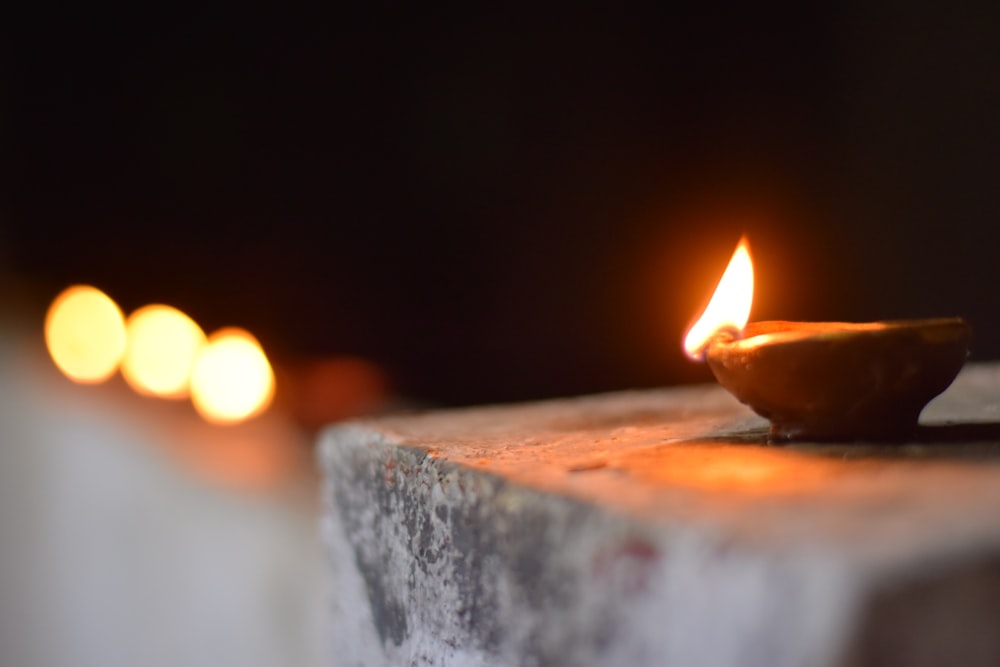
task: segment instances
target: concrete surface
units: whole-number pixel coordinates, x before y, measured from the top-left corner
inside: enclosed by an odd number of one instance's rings
[[[335,593],[329,626],[337,665],[706,665],[768,666],[1000,664],[1000,385],[1000,365],[967,367],[954,386],[925,410],[924,427],[911,443],[895,446],[835,445],[767,446],[765,423],[715,386],[623,393],[541,403],[403,415],[330,427],[320,439],[325,481],[324,527]]]

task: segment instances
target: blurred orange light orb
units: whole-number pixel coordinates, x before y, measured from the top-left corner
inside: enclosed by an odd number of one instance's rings
[[[112,299],[92,286],[74,285],[59,294],[50,306],[45,319],[44,331],[47,348],[56,366],[68,377],[76,382],[93,384],[105,381],[117,370],[125,350],[126,338],[124,318],[121,311]]]
[[[275,385],[273,371],[259,343],[250,333],[238,328],[226,328],[212,334],[196,359],[191,379],[191,398],[196,409],[206,420],[216,423],[237,423],[261,413],[267,408],[273,398]]]
[[[206,341],[205,335],[199,326],[189,317],[175,308],[165,305],[155,304],[142,307],[130,315],[126,323],[127,344],[121,370],[124,377],[130,386],[139,393],[166,398],[182,398],[187,396],[190,378],[196,357]]]

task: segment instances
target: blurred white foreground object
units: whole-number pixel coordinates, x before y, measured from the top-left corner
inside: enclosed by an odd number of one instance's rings
[[[197,666],[287,667],[329,664],[324,648],[324,602],[327,598],[317,534],[312,477],[304,462],[310,457],[298,431],[273,413],[251,423],[229,428],[204,424],[187,404],[152,401],[135,396],[121,385],[80,387],[59,376],[38,344],[0,329],[0,421],[4,426],[0,459],[0,664],[24,667]]]

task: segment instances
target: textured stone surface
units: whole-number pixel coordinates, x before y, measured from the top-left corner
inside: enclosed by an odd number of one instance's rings
[[[928,407],[915,442],[900,446],[828,445],[767,446],[765,423],[715,386],[635,392],[522,405],[433,412],[339,425],[324,432],[321,451],[325,475],[325,530],[335,589],[331,626],[337,664],[498,665],[874,665],[1000,665],[1000,459],[1000,365],[967,368],[953,387]]]

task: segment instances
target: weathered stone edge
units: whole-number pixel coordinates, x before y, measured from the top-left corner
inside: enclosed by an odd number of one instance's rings
[[[753,553],[720,537],[677,526],[650,525],[576,500],[515,485],[498,476],[430,456],[425,449],[405,446],[371,424],[356,423],[331,428],[322,435],[321,457],[325,471],[326,534],[338,586],[334,642],[339,654],[357,653],[363,664],[511,664],[529,659],[536,664],[642,664],[663,659],[664,664],[717,664],[766,665],[834,664],[859,595],[844,572],[827,560]]]

